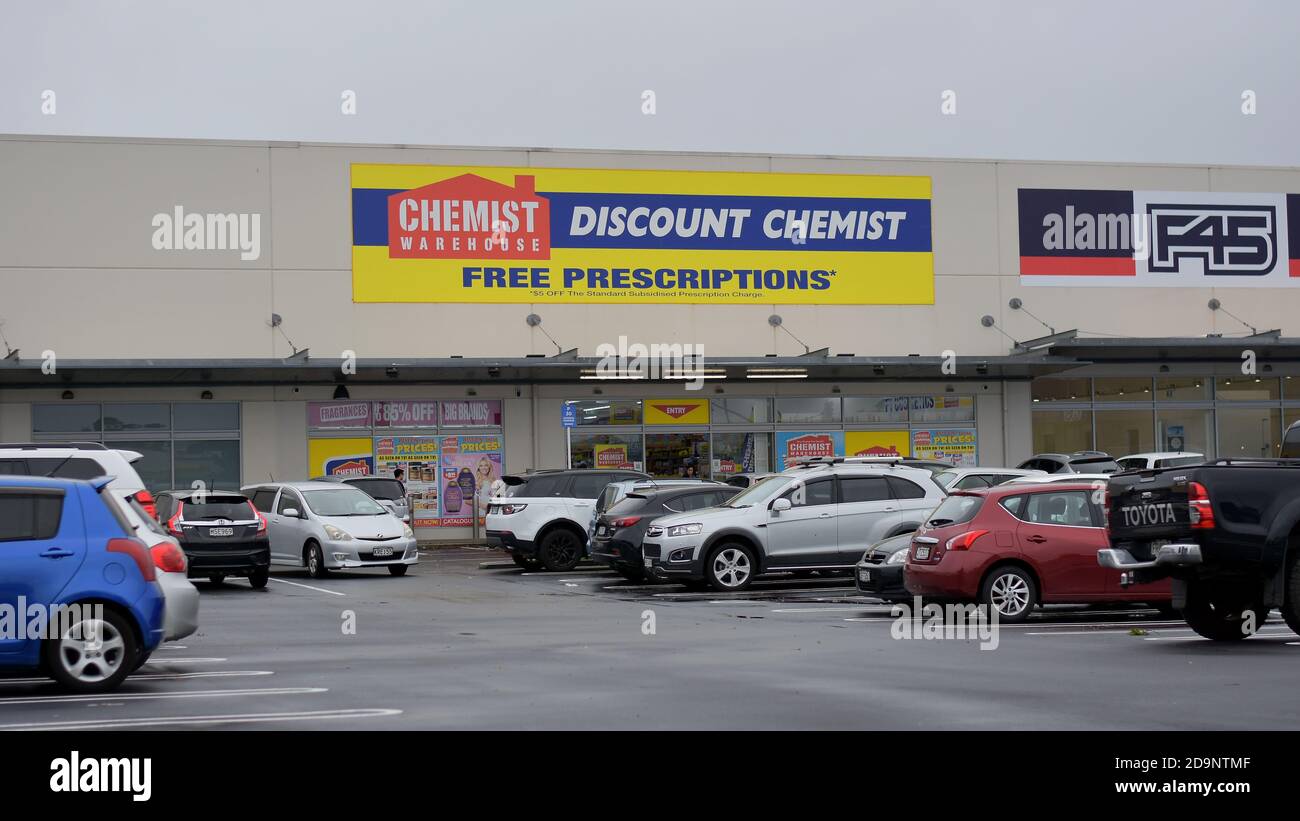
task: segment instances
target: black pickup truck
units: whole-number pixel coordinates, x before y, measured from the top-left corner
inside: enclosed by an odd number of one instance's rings
[[[1111,548],[1099,551],[1100,565],[1122,571],[1122,583],[1144,583],[1163,578],[1173,579],[1173,603],[1196,634],[1218,641],[1241,640],[1253,634],[1273,608],[1279,609],[1289,627],[1300,634],[1300,458],[1272,459],[1220,459],[1197,465],[1126,472],[1113,475],[1108,481],[1105,505]]]

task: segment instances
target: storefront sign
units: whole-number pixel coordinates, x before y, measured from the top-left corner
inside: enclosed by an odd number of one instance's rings
[[[593,445],[594,453],[595,468],[612,468],[635,469],[634,463],[630,460],[627,446],[623,444],[597,444]]]
[[[963,421],[974,421],[974,397],[945,394],[935,395],[910,397],[910,418],[912,423]]]
[[[440,437],[383,437],[374,439],[375,473],[384,476],[395,476],[395,470],[401,468],[411,508],[411,527],[430,527],[439,525],[439,509],[438,505]]]
[[[786,304],[934,304],[929,177],[354,164],[351,169],[353,288],[355,302]]]
[[[1263,193],[1054,189],[1020,189],[1018,193],[1021,284],[1031,285],[1163,287],[1283,287],[1300,284],[1300,194]]]
[[[385,401],[373,403],[374,428],[423,428],[436,427],[438,423],[438,401]]]
[[[440,500],[441,518],[438,524],[444,527],[470,527],[477,512],[481,524],[485,522],[492,484],[501,476],[503,454],[501,437],[495,436],[448,436],[442,438],[440,470]]]
[[[309,457],[308,476],[364,476],[375,472],[370,438],[343,438],[341,439],[309,439],[308,444]]]
[[[872,430],[870,431],[846,431],[845,436],[845,446],[844,455],[864,457],[905,457],[911,455],[908,430]]]
[[[308,429],[316,429],[371,428],[371,403],[363,401],[342,401],[340,402],[308,402]]]
[[[710,407],[708,399],[647,399],[644,403],[644,417],[646,425],[708,424],[710,420]]]
[[[801,459],[842,455],[844,451],[845,434],[839,430],[828,432],[780,432],[776,433],[777,470],[781,471]]]
[[[445,401],[441,403],[442,425],[446,427],[500,427],[502,419],[502,404],[500,400],[470,400],[468,401]]]
[[[972,428],[957,428],[953,429],[921,429],[912,431],[912,455],[917,458],[948,462],[960,467],[973,467],[977,465],[977,443],[976,430]]]

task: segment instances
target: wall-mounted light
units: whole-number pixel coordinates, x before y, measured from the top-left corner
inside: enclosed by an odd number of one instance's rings
[[[62,392],[61,397],[64,400],[71,400],[75,398],[74,393],[70,390],[66,390]]]
[[[337,400],[344,399],[350,399],[350,393],[348,387],[341,384],[336,386],[332,398]]]
[[[466,394],[467,392],[467,396],[475,396],[478,394],[477,393],[476,389],[472,388],[468,388]]]
[[[400,372],[397,366],[390,366],[386,368],[385,372],[388,377],[394,379],[398,378]]]
[[[204,390],[199,397],[203,400],[212,400],[214,395],[210,390]]]

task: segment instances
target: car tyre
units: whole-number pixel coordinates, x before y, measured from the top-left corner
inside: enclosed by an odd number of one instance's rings
[[[47,671],[65,689],[80,693],[101,693],[113,690],[147,658],[149,654],[142,654],[128,619],[113,610],[104,607],[101,618],[92,615],[69,625],[60,636],[46,641],[42,650]]]
[[[261,589],[266,587],[269,581],[269,568],[260,568],[252,571],[248,577],[250,585],[253,589]]]
[[[1217,591],[1203,582],[1192,581],[1187,584],[1186,601],[1181,614],[1189,627],[1200,636],[1215,641],[1231,642],[1242,641],[1255,633],[1267,617],[1267,611],[1260,602],[1252,601],[1241,590],[1221,589]]]
[[[327,577],[329,571],[325,564],[323,552],[319,544],[313,541],[308,543],[305,553],[305,563],[309,574],[312,578],[321,579]]]
[[[224,583],[227,574],[217,573],[213,574],[209,574],[208,579],[212,584],[217,585]]]
[[[989,608],[989,616],[996,609],[998,621],[1008,623],[1021,623],[1028,619],[1034,608],[1038,603],[1038,590],[1034,579],[1026,570],[1014,565],[1006,565],[994,569],[986,577],[980,589],[979,604]]]
[[[725,542],[711,551],[704,565],[705,579],[709,586],[720,592],[737,592],[748,588],[757,573],[757,562],[752,549],[740,542]]]
[[[392,576],[397,577],[405,576],[409,565],[401,564],[399,565],[389,565],[388,570]]]
[[[538,551],[541,562],[545,569],[553,572],[570,570],[578,563],[583,553],[583,541],[573,532],[565,528],[557,528],[548,533],[540,542]]]

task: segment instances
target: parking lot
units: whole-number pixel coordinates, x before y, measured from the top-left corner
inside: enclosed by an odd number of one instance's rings
[[[848,577],[763,579],[742,594],[690,593],[680,586],[635,584],[588,565],[560,574],[522,572],[496,551],[459,548],[427,551],[406,578],[373,571],[340,572],[318,581],[301,572],[276,571],[267,590],[255,591],[243,579],[203,588],[200,630],[181,642],[167,644],[117,692],[100,696],[66,696],[45,681],[16,676],[0,680],[0,729],[226,728],[231,729],[639,729],[1293,729],[1300,726],[1300,710],[1289,686],[1291,666],[1278,657],[1300,653],[1300,640],[1274,617],[1252,640],[1233,646],[1197,639],[1185,625],[1141,608],[1052,607],[1021,625],[1001,625],[996,648],[981,649],[978,640],[895,639],[890,606],[857,596]]]

